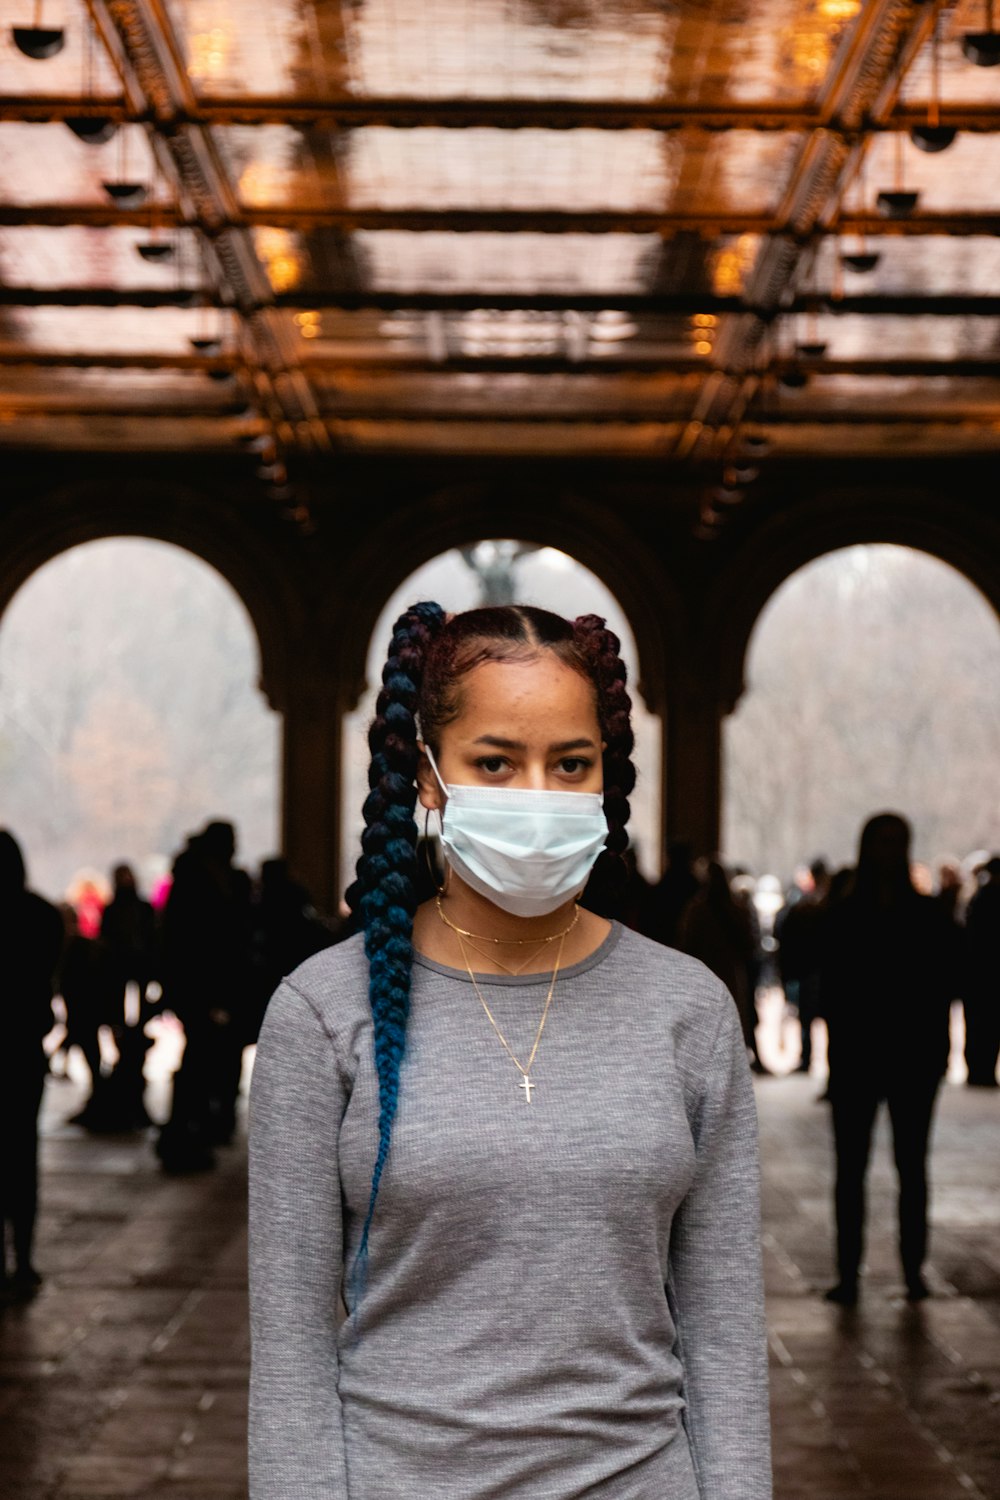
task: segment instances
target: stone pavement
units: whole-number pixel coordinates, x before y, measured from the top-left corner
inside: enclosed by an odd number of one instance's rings
[[[148,1136],[93,1138],[65,1121],[83,1099],[81,1082],[48,1080],[44,1106],[43,1177],[37,1263],[47,1280],[35,1300],[0,1313],[0,1500],[245,1500],[245,1398],[248,1358],[245,1297],[245,1097],[240,1135],[213,1173],[170,1179],[160,1173]],[[871,1178],[868,1271],[859,1307],[852,1312],[825,1304],[818,1292],[832,1281],[830,1203],[832,1164],[820,1049],[812,1078],[800,1074],[756,1080],[765,1173],[764,1239],[772,1360],[776,1500],[834,1500],[855,1496],[891,1500],[1000,1500],[1000,1094],[964,1089],[959,1062],[942,1096],[934,1141],[929,1302],[912,1306],[902,1298],[893,1234],[894,1191],[885,1117],[880,1118]],[[150,1055],[148,1104],[155,1119],[166,1113],[165,1081],[178,1040],[166,1030]],[[765,1000],[766,1059],[780,1069],[795,1061],[772,995]]]

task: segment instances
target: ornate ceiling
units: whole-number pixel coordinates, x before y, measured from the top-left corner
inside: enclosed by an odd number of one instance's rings
[[[7,0],[0,58],[0,444],[73,449],[224,449],[256,439],[271,458],[312,450],[622,455],[700,463],[747,462],[745,437],[775,454],[932,453],[1000,448],[1000,67],[975,66],[965,36],[988,29],[980,0],[367,0]],[[40,60],[17,49],[11,26],[62,30],[62,46]],[[928,153],[943,127],[958,130],[948,149]]]

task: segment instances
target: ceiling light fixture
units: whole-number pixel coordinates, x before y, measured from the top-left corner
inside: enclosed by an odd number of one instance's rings
[[[64,123],[74,135],[85,144],[97,146],[105,144],[112,139],[118,128],[117,122],[107,116],[91,115],[68,117],[64,118]]]
[[[165,262],[174,258],[176,248],[173,242],[169,240],[154,240],[137,242],[135,248],[141,258],[150,263]]]
[[[865,175],[864,143],[862,143],[858,174],[859,210],[862,226],[858,234],[858,248],[852,252],[842,252],[840,256],[841,266],[857,273],[869,273],[879,265],[880,256],[878,252],[869,250],[864,225],[867,214],[867,193]]]
[[[883,216],[895,219],[907,217],[916,207],[919,196],[917,192],[905,189],[903,183],[903,134],[897,131],[894,136],[894,185],[892,189],[879,191],[876,202],[879,211]]]
[[[957,128],[940,125],[939,43],[939,25],[940,11],[935,11],[931,42],[931,95],[928,105],[928,116],[926,124],[914,126],[909,133],[914,146],[926,153],[931,154],[945,150],[955,141]]]
[[[46,60],[58,54],[65,44],[65,33],[63,28],[46,28],[41,25],[43,4],[41,0],[36,0],[32,26],[15,26],[10,29],[15,46],[23,55],[33,60]]]
[[[962,39],[962,49],[966,58],[976,66],[991,67],[1000,63],[1000,33],[994,30],[993,11],[993,0],[986,0],[985,7],[986,31],[965,33]]]
[[[105,144],[112,139],[118,128],[117,122],[109,116],[96,114],[66,117],[63,122],[72,133],[85,144],[96,146]],[[89,103],[94,97],[94,37],[92,21],[86,27],[82,64],[82,86],[81,97]]]

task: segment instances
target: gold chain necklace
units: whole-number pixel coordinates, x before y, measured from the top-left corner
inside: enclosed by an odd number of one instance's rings
[[[540,938],[535,937],[526,939],[502,938],[476,934],[459,927],[448,918],[442,910],[440,891],[436,897],[436,906],[438,914],[444,924],[457,934],[460,940],[464,938],[470,940],[469,945],[477,953],[495,963],[506,973],[517,976],[536,958],[547,944],[566,937],[576,927],[580,914],[580,906],[576,907],[573,919],[567,927],[560,932]],[[487,942],[497,945],[503,943],[511,945],[534,945],[534,950],[514,969],[503,961],[494,953],[488,953],[477,945],[481,942]]]
[[[566,935],[566,931],[556,936],[560,939],[554,968],[542,1016],[528,1062],[527,1069],[522,1065],[513,1052],[503,1035],[489,1009],[476,981],[473,971],[466,955],[464,940],[460,933],[459,939],[464,961],[474,988],[500,1040],[522,1074],[522,1082],[518,1086],[524,1089],[526,1101],[532,1103],[531,1090],[536,1086],[530,1078],[530,1070],[533,1064],[553,994],[562,956],[563,946]]]

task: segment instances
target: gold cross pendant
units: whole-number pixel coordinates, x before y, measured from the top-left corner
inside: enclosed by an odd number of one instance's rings
[[[524,1075],[521,1082],[518,1086],[524,1089],[527,1102],[531,1103],[531,1091],[535,1086],[527,1075]]]

